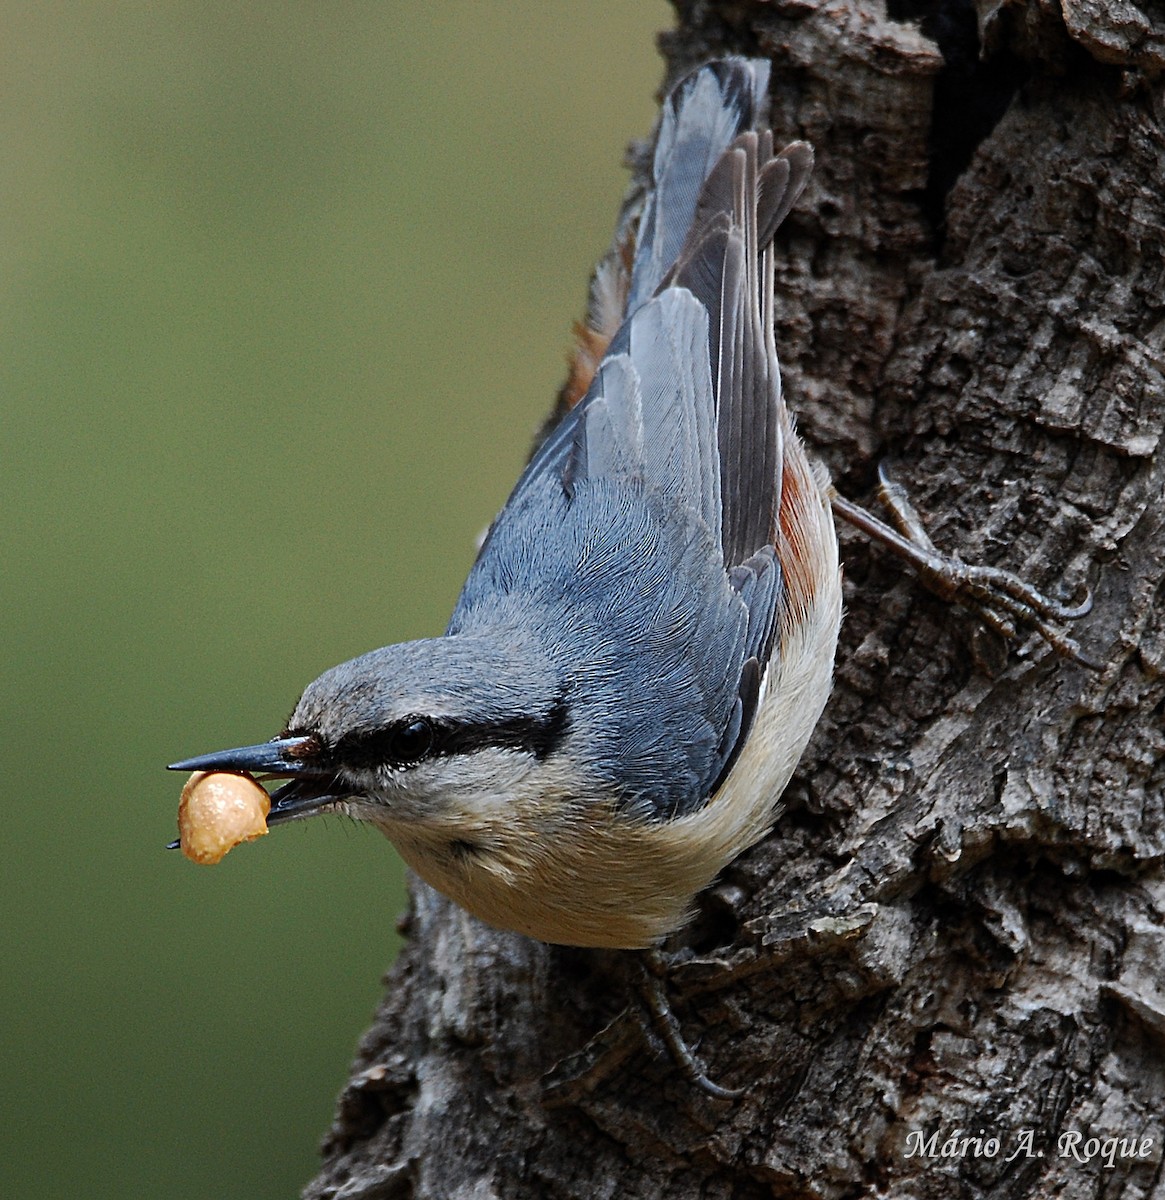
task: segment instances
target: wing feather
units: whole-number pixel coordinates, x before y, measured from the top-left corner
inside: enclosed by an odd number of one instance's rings
[[[810,147],[796,142],[774,156],[771,132],[755,132],[768,84],[768,64],[732,58],[705,67],[680,85],[665,105],[654,154],[652,188],[644,204],[623,324],[611,340],[587,392],[550,433],[529,463],[497,525],[557,484],[569,502],[582,483],[627,482],[630,496],[640,488],[656,511],[668,513],[674,553],[699,556],[680,571],[688,583],[722,572],[700,620],[717,623],[691,645],[709,686],[701,716],[714,731],[702,795],[707,796],[724,776],[747,738],[786,599],[784,573],[777,556],[783,482],[784,438],[794,436],[783,403],[773,330],[772,238],[804,187],[813,162]]]

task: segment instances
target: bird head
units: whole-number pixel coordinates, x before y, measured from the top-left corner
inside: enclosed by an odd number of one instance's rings
[[[273,794],[269,825],[333,810],[378,823],[440,820],[444,813],[503,799],[507,792],[559,748],[568,727],[568,710],[561,680],[546,659],[521,640],[457,635],[387,646],[328,670],[305,689],[283,730],[270,741],[202,755],[171,764],[173,771],[246,771],[262,778],[287,780]]]

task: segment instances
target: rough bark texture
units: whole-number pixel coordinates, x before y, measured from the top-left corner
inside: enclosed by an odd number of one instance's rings
[[[769,55],[774,63],[773,123],[779,138],[807,137],[818,150],[815,179],[781,239],[779,348],[799,426],[849,496],[867,497],[877,462],[892,458],[942,547],[1009,568],[1065,598],[1088,582],[1097,606],[1074,632],[1106,669],[1094,674],[1031,641],[1005,646],[974,619],[932,597],[883,552],[842,531],[848,606],[833,698],[793,784],[777,831],[728,870],[675,950],[689,955],[667,980],[677,1013],[715,1079],[747,1090],[739,1104],[720,1103],[693,1089],[638,1031],[621,956],[550,948],[485,928],[424,887],[415,886],[405,948],[341,1100],[310,1197],[899,1197],[1142,1196],[1159,1191],[1165,1135],[1165,603],[1165,452],[1165,7],[1157,0],[885,0],[678,0],[679,30],[663,39],[671,76],[724,51]],[[1091,1137],[1128,1141],[1085,1162]],[[984,1139],[946,1154],[954,1132]]]

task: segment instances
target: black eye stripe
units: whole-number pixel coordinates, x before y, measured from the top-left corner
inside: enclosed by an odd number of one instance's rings
[[[478,749],[494,747],[527,751],[540,760],[545,759],[557,746],[565,734],[568,722],[568,711],[564,702],[559,702],[547,714],[540,716],[523,715],[496,722],[478,723],[464,722],[450,725],[442,741],[442,753],[469,753]]]
[[[521,715],[494,722],[471,722],[411,715],[385,729],[348,734],[337,741],[327,755],[333,763],[352,767],[409,766],[433,757],[468,753],[485,748],[524,750],[542,760],[552,753],[565,734],[568,722],[568,711],[563,701],[541,716]]]
[[[330,750],[329,757],[334,763],[355,767],[400,766],[412,765],[441,751],[442,729],[427,718],[411,715],[383,729],[348,734],[339,739]]]

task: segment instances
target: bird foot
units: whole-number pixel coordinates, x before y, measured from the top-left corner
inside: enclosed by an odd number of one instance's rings
[[[543,1076],[543,1098],[546,1103],[556,1106],[578,1103],[634,1054],[642,1050],[644,1041],[658,1053],[662,1049],[687,1081],[694,1087],[717,1100],[734,1101],[744,1094],[742,1090],[728,1088],[714,1082],[687,1043],[666,993],[667,960],[659,950],[626,953],[635,957],[633,985],[642,1006],[629,1005],[580,1049],[558,1063]]]
[[[956,555],[939,552],[927,533],[906,489],[891,478],[883,465],[879,467],[879,498],[891,517],[897,529],[840,495],[832,486],[828,489],[833,512],[910,563],[930,590],[945,600],[963,603],[974,609],[988,625],[1008,639],[1015,636],[1018,623],[1034,628],[1057,653],[1096,671],[1103,666],[1085,656],[1077,642],[1055,624],[1077,620],[1092,610],[1092,598],[1088,590],[1077,604],[1069,606],[1051,599],[1014,574],[999,568],[965,563]]]
[[[649,949],[638,955],[639,969],[638,985],[640,996],[650,1017],[652,1028],[662,1041],[674,1064],[690,1083],[713,1098],[730,1101],[738,1099],[744,1094],[743,1090],[727,1088],[712,1081],[684,1038],[679,1021],[671,1007],[664,982],[667,971],[666,959],[658,949]]]

